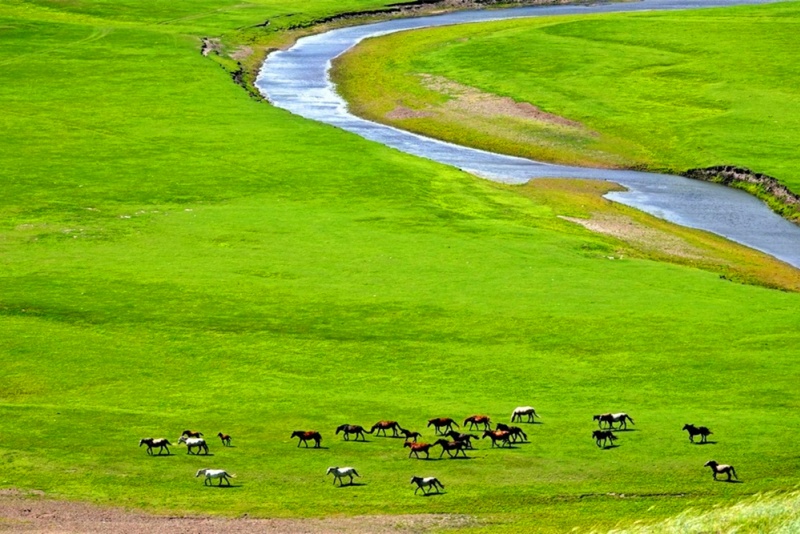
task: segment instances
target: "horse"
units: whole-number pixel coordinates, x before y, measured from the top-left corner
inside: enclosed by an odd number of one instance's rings
[[[197,455],[202,450],[206,456],[209,452],[208,446],[203,438],[189,438],[185,436],[181,436],[178,441],[178,445],[182,444],[186,444],[187,448],[187,454],[191,454],[192,449],[197,448],[198,450]]]
[[[165,438],[161,438],[157,439],[151,438],[145,438],[140,440],[139,444],[140,448],[145,443],[147,446],[146,454],[153,455],[153,449],[157,447],[159,448],[159,456],[165,448],[169,456],[170,452],[167,445],[173,445]]]
[[[701,443],[706,443],[708,435],[714,434],[706,427],[702,426],[696,427],[692,424],[685,424],[682,429],[688,431],[689,435],[690,442],[694,443],[694,436],[699,435],[701,436]]]
[[[484,425],[484,430],[491,430],[491,421],[489,416],[483,415],[473,415],[464,419],[463,425],[466,429],[466,427],[469,422],[469,429],[471,430],[476,428],[480,425]]]
[[[596,430],[592,432],[592,436],[596,441],[597,446],[601,448],[601,441],[603,442],[602,447],[605,448],[606,446],[606,442],[609,441],[613,446],[613,442],[618,438],[609,430]]]
[[[321,443],[322,437],[320,433],[316,431],[306,431],[298,430],[291,433],[290,439],[297,437],[299,438],[298,447],[304,443],[307,449],[308,447],[308,441],[312,439],[315,443],[314,448],[319,448]]]
[[[477,436],[473,435],[464,433],[460,433],[456,431],[451,431],[444,434],[445,436],[449,437],[455,441],[460,441],[466,443],[466,448],[470,449],[474,448],[471,441],[473,439],[481,439]]]
[[[400,429],[400,433],[402,433],[405,439],[406,440],[413,439],[414,442],[416,442],[418,438],[423,436],[418,432],[414,431],[414,432],[401,428]]]
[[[497,446],[497,441],[500,441],[501,443],[500,447],[504,446],[511,447],[510,436],[510,432],[506,431],[497,431],[485,430],[482,438],[490,437],[492,441],[492,447]]]
[[[413,453],[419,460],[419,453],[423,451],[426,455],[426,459],[429,458],[429,450],[434,444],[411,442],[406,441],[404,444],[404,448],[410,448],[409,459]]]
[[[329,474],[333,474],[334,478],[333,481],[334,486],[337,480],[340,482],[340,486],[344,486],[343,485],[342,477],[349,476],[350,480],[349,485],[353,485],[353,477],[354,475],[360,478],[360,476],[353,467],[329,467],[326,472],[326,476]]]
[[[635,424],[632,418],[626,413],[605,413],[607,414],[594,415],[592,420],[598,421],[599,428],[602,428],[603,422],[607,423],[609,429],[614,429],[614,423],[620,423],[619,429],[627,429],[627,421],[629,421],[633,424]]]
[[[527,422],[532,423],[536,417],[540,418],[533,407],[529,406],[521,406],[523,407],[518,407],[513,410],[511,418],[511,422],[517,421],[522,422],[522,416],[524,415],[528,417]]]
[[[398,422],[394,421],[379,421],[372,426],[368,433],[374,433],[378,436],[380,432],[383,432],[383,436],[386,437],[386,430],[390,428],[393,432],[393,437],[398,437],[398,432],[401,428]]]
[[[516,442],[519,437],[523,442],[528,440],[527,434],[519,427],[515,426],[510,426],[503,423],[498,423],[495,430],[504,431],[509,432],[511,441]]]
[[[187,437],[192,438],[196,438],[203,437],[203,433],[195,431],[189,430],[184,430],[181,435]]]
[[[734,467],[732,465],[720,464],[713,460],[705,462],[704,467],[711,467],[714,480],[717,480],[717,474],[727,474],[727,481],[731,481],[731,473],[738,481],[738,476],[735,471]]]
[[[445,439],[438,439],[433,445],[438,445],[442,447],[442,451],[440,455],[440,459],[443,456],[444,452],[447,452],[450,458],[458,458],[459,451],[465,459],[467,456],[465,450],[467,446],[466,442],[462,441],[448,441]],[[455,451],[455,456],[454,454],[450,451]]]
[[[343,431],[345,441],[349,441],[349,434],[355,434],[355,440],[358,440],[359,435],[363,441],[366,441],[364,432],[365,430],[362,426],[358,425],[354,425],[344,424],[337,427],[336,431],[336,435]]]
[[[452,425],[459,427],[456,421],[450,418],[435,418],[428,421],[427,427],[434,426],[436,434],[444,434],[443,428],[449,431],[453,431]]]
[[[438,494],[439,492],[439,488],[444,489],[444,485],[434,477],[424,477],[412,476],[410,483],[416,483],[417,487],[415,490],[415,496],[419,490],[419,489],[423,489],[424,494],[428,494],[427,488],[431,488],[435,489]]]
[[[226,471],[218,469],[199,469],[196,474],[196,478],[204,474],[204,485],[208,485],[212,479],[217,478],[220,480],[218,486],[222,486],[223,479],[229,487],[231,484],[228,477],[235,478],[235,475],[227,473]]]
[[[218,438],[219,436],[224,446],[230,446],[230,443],[232,438],[230,435],[224,434],[222,432],[218,433]]]

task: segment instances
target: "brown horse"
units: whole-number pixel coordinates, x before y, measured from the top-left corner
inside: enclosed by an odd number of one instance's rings
[[[418,432],[414,431],[414,432],[401,428],[400,429],[400,433],[402,433],[405,439],[406,440],[413,439],[414,442],[417,442],[417,438],[422,437],[422,435]]]
[[[717,480],[717,474],[727,474],[727,481],[731,481],[731,474],[738,480],[738,476],[735,471],[734,467],[732,465],[720,464],[713,460],[704,463],[704,467],[710,467],[712,470],[714,480]]]
[[[498,430],[496,431],[486,430],[483,435],[482,438],[490,437],[492,441],[492,447],[498,446],[496,442],[501,441],[499,447],[505,446],[511,448],[510,435],[509,431]]]
[[[190,430],[184,430],[181,435],[183,437],[187,437],[194,438],[203,437],[203,434],[200,432],[198,432]]]
[[[419,460],[419,453],[422,452],[426,454],[426,458],[429,458],[429,450],[434,444],[421,443],[411,442],[406,441],[404,444],[404,448],[410,448],[409,459],[413,453]]]
[[[336,430],[336,436],[341,432],[345,433],[344,434],[344,439],[349,442],[349,435],[355,434],[355,440],[357,441],[360,435],[362,441],[366,441],[364,432],[366,431],[362,426],[358,425],[350,425],[346,424],[344,425],[340,425]]]
[[[453,431],[452,425],[459,427],[456,421],[451,418],[435,418],[428,421],[427,427],[434,426],[436,434],[444,434],[444,431]]]
[[[467,444],[463,441],[448,441],[445,439],[438,439],[433,445],[438,445],[442,447],[442,451],[440,455],[440,459],[446,451],[451,458],[457,458],[459,453],[460,452],[464,458],[468,458],[465,451]],[[453,455],[452,451],[455,451],[455,455]]]
[[[481,439],[477,436],[473,435],[464,433],[460,433],[456,431],[451,431],[444,434],[445,436],[449,437],[454,441],[460,441],[466,443],[466,448],[470,449],[474,448],[471,441],[473,439]]]
[[[496,426],[496,430],[505,431],[509,431],[511,442],[517,442],[518,438],[524,442],[528,440],[527,434],[519,427],[515,426],[510,426],[503,423],[498,423]]]
[[[223,446],[230,446],[232,437],[229,435],[220,432],[216,435],[221,439]]]
[[[401,428],[398,422],[394,421],[379,421],[373,425],[369,431],[369,433],[379,435],[381,431],[386,438],[386,430],[390,428],[393,432],[393,437],[399,437],[398,432]]]
[[[153,455],[153,449],[157,447],[159,448],[159,454],[160,456],[165,448],[169,456],[171,454],[168,448],[169,445],[173,445],[165,438],[161,438],[157,439],[151,438],[145,438],[140,440],[139,444],[140,448],[143,445],[147,445],[147,454]]]
[[[606,446],[606,442],[609,441],[613,446],[613,442],[618,438],[609,430],[597,430],[592,432],[592,436],[596,441],[597,446],[601,448],[601,440],[602,442],[602,447],[605,448]]]
[[[322,437],[320,433],[316,431],[305,431],[299,430],[293,432],[290,438],[299,437],[298,448],[303,442],[308,449],[308,441],[312,439],[315,443],[314,448],[319,448],[321,443]]]
[[[484,425],[484,430],[491,430],[491,420],[489,416],[483,415],[472,415],[464,420],[463,424],[466,428],[467,424],[469,424],[469,429],[471,430],[476,428],[481,425]]]
[[[694,443],[694,436],[699,435],[701,436],[701,443],[706,443],[708,435],[714,434],[706,427],[702,426],[696,427],[692,424],[685,424],[682,430],[688,431],[689,435],[690,442]]]

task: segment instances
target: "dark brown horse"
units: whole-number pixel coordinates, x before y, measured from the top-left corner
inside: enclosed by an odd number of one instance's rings
[[[434,426],[436,434],[444,434],[445,431],[453,431],[452,425],[459,427],[456,421],[451,418],[435,418],[428,421],[427,427]]]
[[[515,426],[510,426],[503,423],[498,423],[496,426],[496,430],[505,431],[509,432],[511,441],[517,443],[518,439],[524,442],[528,440],[527,434],[519,427]]]
[[[714,434],[706,427],[702,426],[696,427],[692,424],[685,424],[682,430],[688,431],[689,435],[690,442],[694,443],[694,436],[699,435],[701,436],[701,443],[706,443],[708,435]]]
[[[398,432],[401,428],[398,422],[394,421],[379,421],[372,426],[369,433],[374,433],[378,436],[382,431],[384,436],[386,436],[386,430],[390,428],[393,432],[393,437],[399,437]]]
[[[183,437],[188,437],[192,438],[203,437],[203,433],[195,431],[189,430],[184,430],[181,435]]]
[[[474,448],[471,441],[473,439],[480,439],[479,436],[464,433],[460,433],[456,431],[451,431],[444,434],[446,436],[451,438],[452,440],[464,442],[466,444],[466,448],[470,449]]]
[[[609,430],[597,430],[592,432],[592,436],[596,441],[597,446],[601,448],[601,441],[604,449],[608,440],[613,446],[613,442],[618,438]]]
[[[349,435],[354,434],[356,442],[360,436],[363,441],[366,441],[364,432],[366,431],[362,426],[358,425],[350,425],[346,424],[344,425],[340,425],[336,430],[336,436],[341,432],[345,433],[344,434],[344,439],[349,442]]]
[[[474,429],[482,425],[484,426],[484,430],[491,430],[491,420],[489,416],[483,415],[472,415],[464,420],[463,424],[466,428],[469,423],[469,429]]]
[[[426,458],[429,458],[429,449],[434,445],[432,444],[411,442],[407,441],[403,443],[405,448],[410,448],[409,459],[413,453],[419,460],[419,453],[422,452],[426,454]]]
[[[439,439],[432,445],[438,445],[442,447],[442,451],[440,455],[440,459],[446,451],[451,458],[457,458],[460,452],[464,458],[468,458],[467,457],[465,450],[467,446],[465,441],[449,441],[445,439]],[[452,451],[455,451],[455,455],[454,455]]]
[[[169,456],[171,454],[168,448],[169,445],[173,445],[165,438],[160,438],[156,439],[152,438],[145,438],[140,440],[139,444],[140,448],[143,445],[147,445],[147,454],[153,455],[153,449],[157,447],[159,448],[159,454],[160,456],[165,448]]]
[[[411,439],[415,442],[418,440],[416,439],[423,436],[420,433],[415,431],[413,433],[412,431],[401,428],[400,429],[400,433],[402,433],[406,441]]]
[[[312,439],[315,443],[314,448],[319,448],[321,443],[322,437],[320,433],[316,431],[304,431],[300,430],[292,432],[291,438],[299,437],[298,448],[303,442],[308,449],[308,441]]]
[[[492,431],[488,430],[483,433],[482,439],[487,437],[491,438],[492,444],[492,448],[496,446],[501,447],[505,446],[511,448],[510,436],[510,432],[501,430]],[[500,441],[500,445],[496,445],[498,441]]]
[[[230,446],[232,437],[219,431],[218,436],[222,442],[223,446]]]
[[[713,460],[704,463],[704,467],[710,467],[712,470],[714,480],[717,480],[717,474],[727,474],[727,481],[731,481],[731,474],[738,480],[738,476],[735,471],[734,467],[732,465],[720,464]]]

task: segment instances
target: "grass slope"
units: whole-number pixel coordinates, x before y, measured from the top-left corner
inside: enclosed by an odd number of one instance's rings
[[[230,4],[98,3],[26,3],[7,0],[0,5],[2,131],[0,217],[0,415],[1,487],[40,489],[52,496],[162,511],[289,516],[377,513],[465,512],[487,521],[483,529],[606,527],[635,518],[660,519],[692,505],[702,508],[757,492],[791,488],[796,482],[798,294],[725,282],[715,272],[633,258],[609,260],[619,243],[554,217],[562,209],[539,198],[386,149],[330,127],[305,121],[247,97],[216,64],[198,54],[198,37],[250,19]],[[343,443],[331,434],[336,424],[392,418],[421,431],[428,417],[485,412],[502,421],[516,404],[535,404],[545,423],[530,428],[532,443],[507,451],[491,450],[483,442],[471,461],[409,461],[398,440],[373,438],[367,444]],[[184,428],[198,428],[210,436],[213,457],[149,457],[135,445],[144,436],[176,438]],[[592,413],[623,409],[634,415],[637,430],[622,434],[619,448],[601,452],[590,439]],[[441,498],[414,498],[407,481],[411,474],[437,474],[450,490]],[[338,490],[322,477],[325,467],[356,464],[366,486]],[[735,464],[745,484],[713,484],[701,464],[712,456]],[[233,490],[203,488],[193,471],[213,465],[238,474]],[[691,447],[679,429],[684,422],[711,425],[719,444]],[[325,450],[298,450],[288,434],[299,427],[323,431]],[[218,430],[233,434],[235,448],[223,449],[212,440]],[[254,21],[279,10],[267,2],[251,6]],[[621,500],[609,492],[641,496]]]
[[[561,162],[677,170],[721,164],[745,166],[776,177],[796,191],[800,191],[800,177],[796,147],[800,132],[799,92],[800,74],[793,57],[800,44],[797,29],[800,12],[798,1],[783,4],[683,12],[621,14],[585,17],[568,17],[516,20],[418,31],[370,40],[339,60],[336,79],[357,113],[442,138],[509,153]],[[572,127],[516,116],[485,115],[483,107],[464,96],[464,87],[447,90],[430,83],[431,76],[516,101],[532,103],[546,111],[579,122],[584,127]],[[399,106],[414,110],[418,114],[391,114]]]

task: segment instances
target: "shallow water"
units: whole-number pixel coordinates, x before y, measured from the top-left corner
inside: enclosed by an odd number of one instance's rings
[[[715,184],[670,175],[556,165],[474,149],[436,140],[359,118],[349,113],[346,102],[337,94],[328,74],[333,59],[366,38],[417,28],[559,14],[579,14],[681,9],[768,3],[772,0],[645,0],[635,3],[606,4],[593,6],[547,6],[492,10],[462,11],[443,15],[393,20],[335,30],[301,39],[289,50],[272,53],[262,67],[256,85],[273,105],[307,118],[330,124],[399,150],[456,167],[485,178],[508,183],[523,183],[533,178],[556,177],[610,180],[625,186],[629,191],[608,193],[605,197],[682,225],[707,230],[774,256],[796,267],[800,267],[800,227],[775,214],[763,203],[747,193]]]

